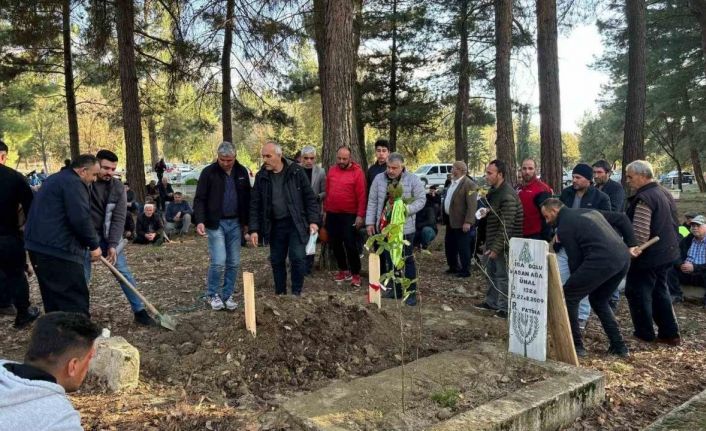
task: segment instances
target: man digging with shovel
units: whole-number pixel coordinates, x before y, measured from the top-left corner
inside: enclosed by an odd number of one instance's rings
[[[98,236],[103,256],[135,287],[136,283],[127,263],[123,248],[126,241],[122,239],[127,213],[126,193],[123,185],[119,179],[113,177],[118,161],[117,155],[107,150],[100,150],[96,155],[100,165],[100,169],[97,181],[90,188],[90,201],[91,219]],[[126,297],[130,303],[136,323],[147,326],[153,326],[157,323],[151,318],[145,309],[144,302],[121,280],[119,283]],[[91,275],[91,257],[87,255],[84,265],[84,269],[87,285],[90,281]]]

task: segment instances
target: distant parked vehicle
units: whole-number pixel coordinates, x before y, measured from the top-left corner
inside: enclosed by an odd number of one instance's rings
[[[452,164],[424,164],[417,169],[414,174],[419,177],[425,186],[438,185],[443,185],[446,181],[447,175],[451,173],[452,168]]]

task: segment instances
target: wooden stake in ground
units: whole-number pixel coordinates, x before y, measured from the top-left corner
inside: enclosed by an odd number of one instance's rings
[[[255,293],[254,275],[250,272],[243,272],[244,298],[244,308],[246,329],[256,336],[256,323],[255,302],[255,298],[254,291]]]
[[[549,277],[548,284],[548,329],[553,342],[551,352],[552,359],[572,365],[578,366],[579,364],[575,349],[567,310],[561,280],[557,259],[555,254],[551,253],[548,256],[548,273]]]
[[[368,303],[372,303],[377,304],[378,308],[381,308],[381,296],[380,273],[380,257],[375,253],[371,253],[369,256],[369,280]]]

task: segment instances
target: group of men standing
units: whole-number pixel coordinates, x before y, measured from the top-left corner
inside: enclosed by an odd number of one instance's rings
[[[604,161],[597,161],[593,166],[578,164],[572,172],[572,186],[564,189],[559,199],[552,198],[552,190],[537,177],[534,160],[524,160],[521,169],[522,182],[517,194],[523,208],[522,237],[551,241],[560,260],[565,259],[562,281],[576,350],[581,357],[586,354],[581,335],[580,303],[587,300],[591,307],[582,313],[586,319],[591,308],[596,313],[610,341],[609,353],[625,357],[628,352],[614,315],[617,302],[619,285],[624,282],[634,329],[634,336],[648,342],[655,341],[669,345],[678,345],[681,340],[667,285],[667,274],[679,254],[676,206],[671,194],[655,181],[652,167],[647,161],[634,161],[626,167],[627,183],[634,193],[626,200],[622,186],[610,178],[610,165]],[[643,250],[638,246],[657,236],[660,241]],[[492,308],[492,296],[489,290],[490,302],[487,298],[482,308]],[[490,198],[495,193],[493,184],[489,197],[490,207],[497,208]],[[505,220],[504,226],[510,227],[509,220]],[[500,280],[499,285],[504,287],[505,280]],[[501,287],[500,292],[508,292]]]

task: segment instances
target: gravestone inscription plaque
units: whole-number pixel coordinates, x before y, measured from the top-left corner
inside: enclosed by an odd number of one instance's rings
[[[512,238],[510,242],[509,265],[509,350],[513,353],[541,361],[546,361],[547,329],[547,284],[548,276],[547,261],[548,245],[545,241],[516,238]]]

